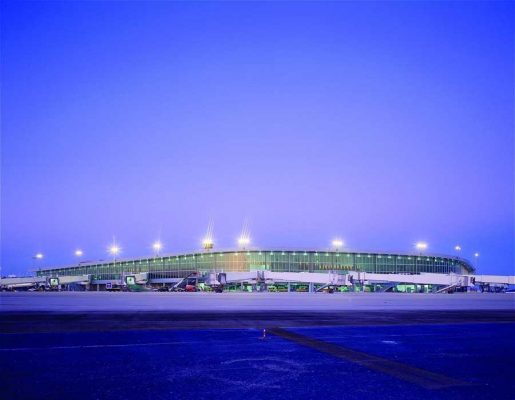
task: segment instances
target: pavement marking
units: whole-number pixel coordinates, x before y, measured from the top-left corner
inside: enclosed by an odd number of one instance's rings
[[[470,383],[458,380],[450,377],[384,358],[337,345],[279,328],[271,328],[268,332],[282,338],[333,356],[344,360],[349,361],[373,370],[378,371],[408,382],[416,384],[427,389],[440,389],[458,386],[468,386],[472,384]]]
[[[84,345],[66,346],[58,346],[36,347],[31,347],[9,348],[0,348],[0,352],[19,351],[47,350],[56,350],[77,349],[94,348],[121,347],[150,346],[173,345],[188,343],[188,342],[180,341],[182,342],[166,342],[144,343],[115,344]]]

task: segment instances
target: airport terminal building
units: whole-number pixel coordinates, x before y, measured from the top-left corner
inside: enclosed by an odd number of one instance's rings
[[[431,256],[407,254],[367,253],[324,251],[302,251],[265,250],[261,251],[228,251],[181,254],[158,257],[130,259],[99,263],[92,263],[38,270],[37,275],[61,276],[66,275],[91,275],[93,280],[111,280],[120,279],[124,273],[148,273],[148,280],[158,280],[172,278],[183,278],[193,273],[206,273],[211,271],[224,272],[242,272],[257,271],[326,273],[331,271],[343,274],[349,271],[360,271],[372,273],[390,273],[413,274],[421,273],[468,274],[474,271],[472,265],[464,259],[446,256]]]
[[[284,291],[292,292],[343,291],[444,292],[506,288],[510,285],[515,285],[515,276],[477,275],[472,264],[465,259],[453,256],[431,254],[313,250],[238,250],[214,251],[210,248],[204,251],[149,257],[93,262],[82,262],[78,264],[60,267],[39,269],[33,277],[9,277],[0,279],[0,289],[5,290],[122,290],[139,291],[143,290],[174,291]]]
[[[467,275],[474,272],[472,265],[467,261],[458,257],[415,254],[331,251],[284,250],[235,250],[231,251],[210,251],[132,259],[114,260],[108,262],[88,263],[62,267],[37,270],[37,276],[43,278],[57,278],[61,281],[73,282],[73,277],[87,277],[88,290],[104,290],[115,285],[127,285],[127,282],[149,286],[171,285],[193,274],[200,276],[222,273],[227,276],[227,281],[240,284],[251,282],[288,282],[288,291],[291,284],[301,283],[322,286],[341,283],[350,285],[348,278],[353,274],[361,274],[359,278],[365,285],[363,276],[401,276],[401,281],[412,282],[407,276],[433,275]]]

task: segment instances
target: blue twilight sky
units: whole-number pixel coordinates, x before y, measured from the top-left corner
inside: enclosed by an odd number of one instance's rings
[[[349,248],[358,250],[411,251],[416,240],[427,240],[431,252],[453,254],[456,243],[462,246],[464,258],[479,250],[479,272],[514,274],[514,2],[132,2],[110,1],[22,2],[2,1],[2,13],[2,190],[1,194],[2,274],[22,274],[33,268],[31,256],[40,251],[46,256],[40,266],[70,264],[76,247],[84,250],[86,260],[103,259],[114,234],[126,257],[151,254],[150,243],[160,237],[168,253],[196,249],[211,219],[218,248],[232,248],[247,217],[254,247],[327,248],[333,236],[341,236]]]

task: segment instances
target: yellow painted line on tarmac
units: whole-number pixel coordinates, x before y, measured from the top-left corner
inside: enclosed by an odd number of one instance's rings
[[[462,381],[440,374],[429,371],[396,361],[369,354],[344,347],[283,329],[279,328],[273,328],[268,330],[268,332],[280,337],[301,345],[359,365],[423,387],[427,389],[441,389],[458,386],[468,386],[472,384]]]

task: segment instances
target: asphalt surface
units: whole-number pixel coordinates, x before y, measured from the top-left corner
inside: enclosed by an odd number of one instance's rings
[[[308,327],[313,326],[363,326],[480,323],[515,323],[515,313],[508,310],[428,310],[360,311],[268,311],[264,311],[167,312],[59,312],[0,312],[0,333],[28,333],[102,331],[168,329],[219,329]]]
[[[515,310],[515,293],[504,294],[478,293],[430,294],[376,293],[254,293],[201,293],[140,292],[138,293],[122,292],[4,292],[0,294],[0,310],[5,311],[131,311],[251,311],[272,310],[291,311],[390,310]]]
[[[78,400],[145,399],[352,399],[513,399],[515,392],[513,376],[515,355],[514,346],[515,324],[407,325],[363,327],[288,328],[282,332],[267,332],[265,338],[261,329],[164,330],[0,335],[0,399],[74,399]]]
[[[509,294],[460,294],[456,295],[355,293],[345,294],[226,293],[220,294],[184,293],[1,293],[0,301],[0,399],[175,399],[343,399],[515,399],[515,327],[514,296]]]

